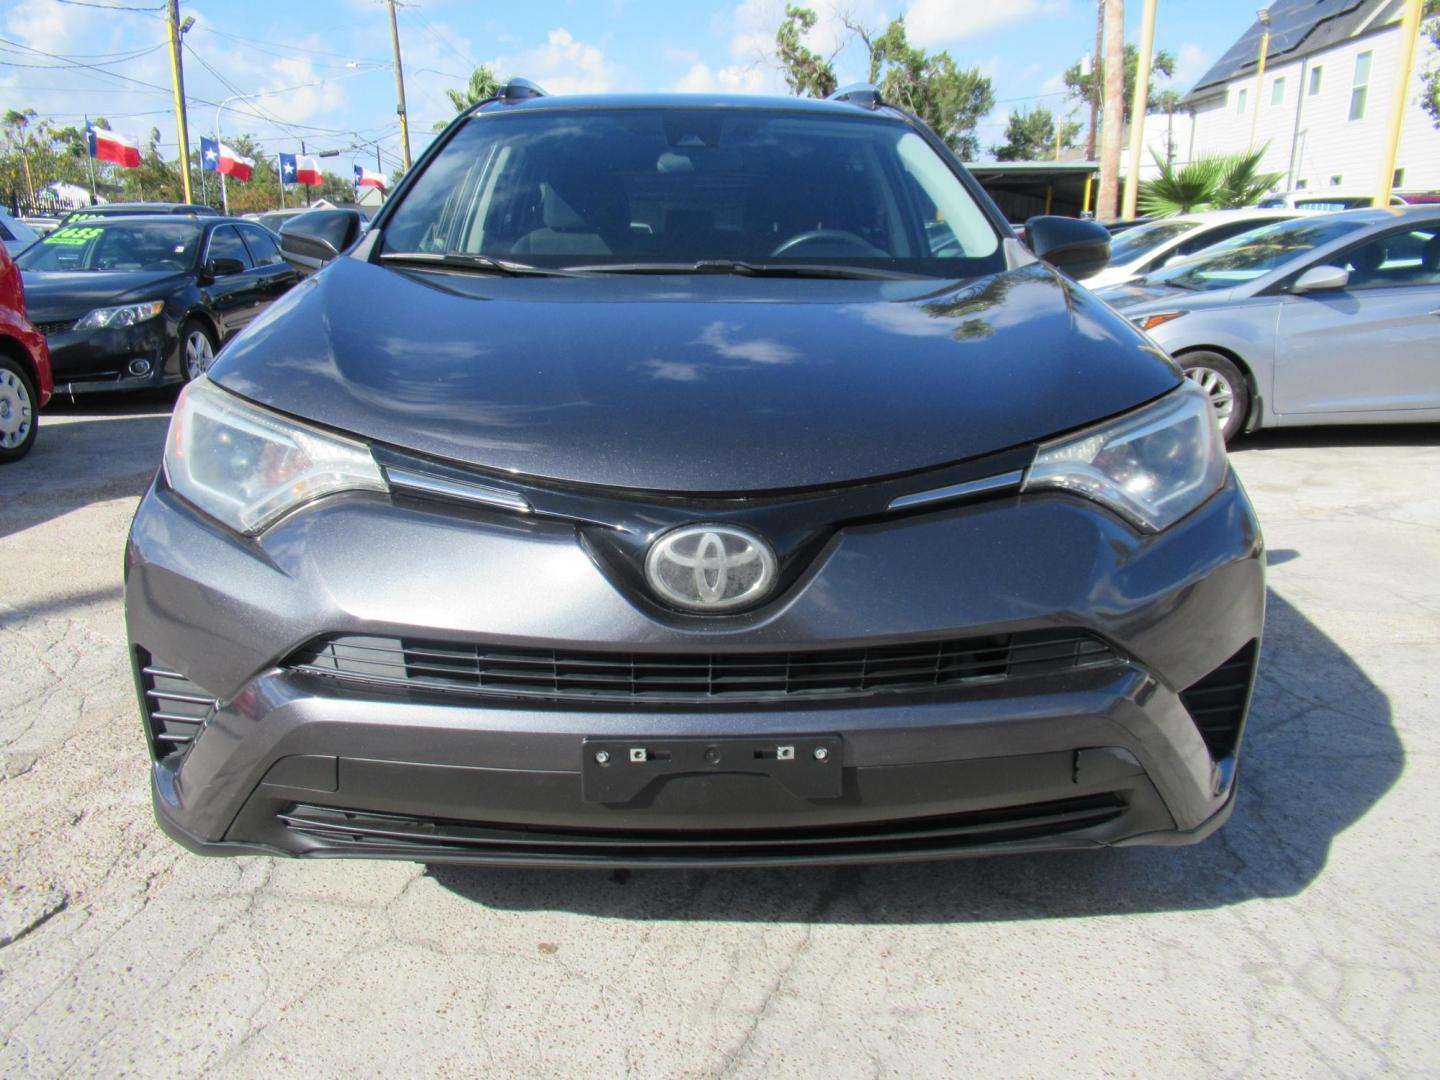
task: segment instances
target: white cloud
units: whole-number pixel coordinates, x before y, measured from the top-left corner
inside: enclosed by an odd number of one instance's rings
[[[618,66],[609,61],[599,47],[576,40],[567,29],[557,28],[550,31],[545,44],[515,56],[499,58],[492,66],[502,78],[512,75],[521,75],[539,83],[550,93],[559,94],[607,92],[616,89],[622,80],[622,74]]]
[[[702,62],[697,62],[690,67],[685,74],[671,86],[670,90],[681,93],[765,93],[773,91],[772,73],[758,66],[730,65],[714,70]]]
[[[1184,43],[1177,52],[1175,72],[1170,82],[1177,89],[1183,92],[1191,87],[1208,71],[1214,59],[1209,52],[1196,43]]]
[[[912,43],[928,49],[982,34],[1003,26],[1053,15],[1069,7],[1065,0],[912,0],[905,13],[907,33]]]

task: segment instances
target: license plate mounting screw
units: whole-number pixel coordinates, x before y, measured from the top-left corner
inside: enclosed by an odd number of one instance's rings
[[[604,765],[608,763],[610,759],[609,751],[601,750],[595,754],[594,759],[597,764]]]
[[[814,759],[819,762],[825,762],[829,756],[829,752],[827,748],[822,746],[814,748],[813,755]]]

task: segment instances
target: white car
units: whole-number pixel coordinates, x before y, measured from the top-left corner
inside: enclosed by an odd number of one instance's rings
[[[1114,286],[1144,275],[1237,235],[1298,216],[1302,211],[1284,208],[1247,208],[1187,214],[1164,218],[1128,229],[1118,234],[1112,242],[1110,263],[1103,271],[1082,280],[1088,288],[1096,289]]]
[[[11,256],[17,255],[39,239],[39,234],[27,224],[16,219],[3,211],[0,211],[0,239]]]

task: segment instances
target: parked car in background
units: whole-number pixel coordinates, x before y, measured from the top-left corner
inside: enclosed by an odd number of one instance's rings
[[[48,340],[57,388],[70,395],[91,391],[151,388],[193,379],[207,368],[219,348],[299,279],[297,272],[282,258],[273,234],[255,224],[216,216],[100,217],[64,226],[42,239],[19,258],[33,318]]]
[[[127,202],[98,204],[73,210],[60,219],[57,228],[83,221],[99,218],[144,215],[179,215],[220,216],[218,210],[204,204],[159,202]]]
[[[41,215],[27,215],[19,219],[39,236],[45,235],[57,228],[60,220],[59,216]]]
[[[1182,259],[1242,233],[1295,216],[1298,211],[1253,209],[1247,208],[1187,214],[1153,220],[1122,232],[1112,240],[1110,264],[1102,271],[1082,281],[1090,289],[1105,288],[1154,271],[1173,261]]]
[[[1311,424],[1440,421],[1440,206],[1354,210],[1293,220],[1241,236],[1145,278],[1098,294],[1153,337],[1209,395],[1226,438],[1254,428]]]
[[[33,243],[39,238],[39,234],[28,224],[0,211],[0,241],[9,255],[13,258]]]
[[[1328,189],[1303,189],[1267,195],[1256,204],[1259,209],[1286,208],[1330,213],[1353,209],[1373,208],[1375,193],[1350,192]],[[1391,196],[1389,202],[1391,206],[1406,205],[1406,200],[1398,193]]]
[[[52,391],[51,372],[46,341],[28,318],[22,275],[6,251],[0,247],[0,465],[17,460],[29,452],[36,440],[38,428],[38,411],[50,398]]]
[[[269,211],[262,213],[244,215],[244,219],[253,221],[278,234],[284,224],[295,217],[308,212],[309,208],[305,207],[295,207]]]
[[[1026,222],[1031,253],[938,136],[870,90],[835,99],[637,95],[552,98],[520,85],[466,112],[433,141],[363,235],[344,217],[299,216],[282,230],[285,245],[308,241],[329,260],[180,394],[159,477],[140,504],[127,545],[125,603],[157,817],[173,838],[197,851],[561,866],[813,864],[1199,841],[1228,816],[1263,622],[1265,552],[1253,510],[1227,462],[1207,397],[1132,325],[1060,273],[1104,263],[1110,235],[1096,223],[1046,216]]]

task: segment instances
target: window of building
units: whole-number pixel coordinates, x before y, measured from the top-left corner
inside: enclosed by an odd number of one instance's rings
[[[1272,106],[1277,106],[1282,104],[1284,100],[1286,80],[1285,77],[1279,77],[1274,80],[1272,84]]]
[[[1238,90],[1237,97],[1237,115],[1243,115],[1246,111],[1246,107],[1248,96],[1248,88],[1243,88]]]
[[[1309,76],[1309,95],[1314,96],[1319,93],[1322,85],[1323,66],[1317,66],[1311,69]]]
[[[1362,120],[1365,114],[1373,53],[1366,51],[1358,55],[1356,59],[1349,114],[1349,120]]]
[[[1308,188],[1308,179],[1300,179],[1296,181],[1296,190],[1304,190]]]
[[[1405,172],[1405,168],[1396,168],[1393,174],[1392,181],[1392,187],[1399,188],[1404,186]]]
[[[1338,174],[1330,176],[1330,186],[1335,187],[1341,186],[1343,182],[1343,176]]]

